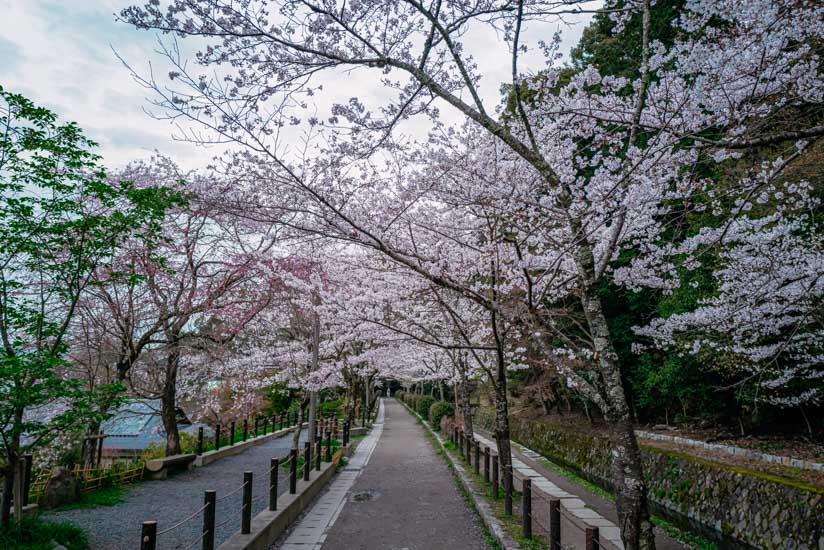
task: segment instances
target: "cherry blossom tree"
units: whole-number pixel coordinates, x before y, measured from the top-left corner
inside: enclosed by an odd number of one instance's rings
[[[509,1],[455,2],[379,1],[354,3],[287,1],[277,3],[179,0],[162,9],[157,2],[124,10],[122,17],[136,26],[211,40],[198,56],[199,64],[220,69],[220,78],[191,72],[170,46],[172,88],[145,79],[170,117],[187,117],[244,148],[230,166],[294,201],[292,227],[372,249],[440,287],[470,300],[488,312],[495,331],[499,321],[518,324],[575,388],[596,404],[613,427],[613,479],[622,534],[626,548],[654,548],[642,468],[619,361],[600,294],[606,284],[665,287],[679,283],[678,268],[689,269],[715,241],[711,234],[745,241],[748,207],[824,129],[814,108],[822,103],[822,73],[815,48],[824,33],[822,7],[812,1],[689,0],[676,22],[681,34],[667,46],[649,37],[650,1],[606,3],[621,28],[630,19],[641,20],[638,79],[603,74],[592,65],[571,73],[557,64],[558,41],[542,44],[549,65],[539,73],[524,74],[518,69],[525,27],[545,28],[579,6],[571,2]],[[357,97],[335,106],[327,121],[309,115],[305,122],[311,141],[302,154],[286,154],[280,127],[300,122],[301,110],[320,89],[313,83],[320,73],[352,68],[368,70],[391,95],[371,110]],[[513,108],[503,113],[483,102],[480,77],[464,34],[477,25],[500,31],[511,59]],[[452,207],[475,221],[489,219],[471,210],[476,204],[501,205],[499,222],[482,243],[465,239],[446,256],[439,241],[420,237],[442,228],[426,221]],[[428,115],[436,132],[461,142],[438,153],[430,142],[420,147],[403,140],[397,129],[404,120]],[[482,174],[491,161],[506,178],[477,178],[473,203],[428,200],[431,191],[456,178],[472,191],[467,174]],[[765,147],[777,148],[769,169],[740,167],[721,193],[713,175]],[[699,208],[715,215],[698,239],[670,238],[675,219]],[[258,216],[282,220],[283,206],[272,205],[258,188],[241,186],[239,202],[257,206]],[[458,135],[443,126],[436,115],[445,106],[458,110],[470,123]],[[467,282],[462,270],[471,257],[487,275]],[[624,266],[622,251],[635,256]],[[773,201],[791,203],[786,193]]]

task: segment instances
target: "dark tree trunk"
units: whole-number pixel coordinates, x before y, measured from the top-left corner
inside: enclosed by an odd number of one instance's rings
[[[647,503],[647,490],[629,405],[625,393],[618,355],[613,347],[609,328],[600,297],[592,248],[586,238],[582,238],[575,259],[581,287],[581,302],[593,342],[593,349],[604,387],[606,408],[602,411],[612,424],[615,435],[613,449],[613,470],[617,509],[623,542],[626,550],[653,550],[655,545],[653,526],[650,521]],[[584,229],[575,220],[571,226],[575,235],[585,235]]]
[[[625,546],[629,547],[626,541],[630,541],[634,547],[643,549],[654,548],[654,539],[653,526],[649,518],[647,491],[640,454],[634,429],[634,424],[628,416],[622,420],[614,423],[613,448],[614,457],[612,466],[613,478],[615,485],[616,502],[622,536],[625,542]]]
[[[179,363],[179,352],[176,349],[168,354],[161,398],[161,415],[166,435],[166,456],[181,454],[180,436],[177,423],[176,402],[176,381]]]
[[[4,527],[9,525],[11,518],[11,508],[15,469],[14,466],[14,460],[6,456],[6,460],[9,461],[3,468],[3,486],[2,501],[0,504],[0,526]]]
[[[506,372],[503,351],[500,347],[496,355],[496,378],[494,381],[494,392],[496,413],[495,422],[495,436],[501,470],[506,471],[512,464],[511,457],[510,428],[508,414],[508,406]]]

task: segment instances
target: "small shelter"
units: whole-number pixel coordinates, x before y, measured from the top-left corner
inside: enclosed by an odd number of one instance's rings
[[[106,461],[113,461],[138,458],[147,447],[154,443],[164,444],[166,437],[165,431],[160,413],[161,407],[160,400],[143,399],[129,401],[120,408],[115,415],[104,422],[102,426],[104,437],[102,449],[102,458]],[[178,430],[182,433],[188,433],[196,436],[199,428],[204,426],[204,431],[211,432],[209,428],[201,424],[193,424],[188,418],[182,409],[178,408],[177,413]]]

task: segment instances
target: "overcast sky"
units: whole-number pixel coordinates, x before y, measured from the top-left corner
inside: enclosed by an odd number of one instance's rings
[[[166,75],[165,66],[157,52],[157,36],[116,21],[114,14],[133,2],[126,0],[0,0],[0,84],[9,90],[23,94],[39,104],[49,107],[63,119],[77,122],[90,138],[100,143],[100,152],[108,166],[117,167],[137,158],[146,158],[155,148],[172,157],[182,165],[191,168],[203,165],[220,150],[215,147],[205,148],[174,140],[175,128],[167,121],[156,120],[146,114],[148,92],[133,80],[129,71],[117,58],[114,49],[136,70],[145,74],[152,62],[156,74]],[[478,60],[483,76],[481,91],[486,101],[497,102],[501,83],[509,80],[510,62],[506,46],[498,36],[489,32],[471,32],[464,40]],[[352,96],[360,96],[369,105],[383,96],[376,80],[361,70],[339,78],[318,101],[318,113],[324,115],[333,99],[340,101]],[[565,52],[576,43],[589,17],[581,16],[574,20],[575,26],[562,28]],[[527,44],[534,45],[538,39],[549,40],[560,25],[554,24],[529,29],[525,35]],[[543,67],[543,59],[535,52],[524,57],[521,68],[537,70]],[[459,121],[460,117],[445,106],[444,115],[448,120]],[[424,131],[422,127],[411,125],[406,130],[413,133]]]

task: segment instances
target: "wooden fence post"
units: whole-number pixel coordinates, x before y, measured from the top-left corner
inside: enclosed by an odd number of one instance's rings
[[[493,498],[497,500],[499,496],[499,477],[498,456],[493,454],[492,459],[492,469],[491,467],[492,478]]]
[[[550,550],[560,550],[561,537],[560,524],[560,499],[550,499],[549,503],[550,521]]]
[[[203,454],[204,442],[204,431],[203,427],[199,427],[198,432],[197,455],[199,456]]]
[[[232,421],[231,424],[230,445],[233,446],[235,442],[235,439],[236,425],[235,421]]]
[[[277,499],[279,468],[279,458],[270,458],[270,473],[269,496],[269,510],[273,511],[277,510]]]
[[[216,491],[212,490],[206,490],[204,497],[204,503],[206,506],[204,513],[202,545],[202,550],[214,550],[216,515]]]
[[[479,474],[480,470],[480,444],[478,440],[474,440],[474,465],[475,475]]]
[[[311,458],[311,444],[308,440],[304,445],[304,460],[303,477],[304,481],[309,481],[310,474],[310,470],[312,465]]]
[[[528,539],[532,538],[532,506],[531,483],[531,479],[525,478],[522,483],[523,484],[522,493],[522,522],[523,536]]]
[[[219,422],[217,425],[216,423],[215,434],[215,450],[218,450],[220,447],[220,439],[221,426]]]
[[[243,499],[241,534],[249,534],[251,530],[252,500],[253,472],[247,470],[244,474]]]
[[[297,449],[292,449],[290,452],[291,458],[290,481],[290,494],[296,494],[297,476],[297,465],[298,453]]]
[[[598,550],[600,546],[599,543],[599,532],[598,527],[587,527],[585,530],[585,550]]]
[[[144,521],[142,525],[141,538],[141,550],[156,550],[157,522],[155,521]]]
[[[486,483],[490,483],[490,450],[488,446],[485,446],[484,451],[484,480]]]

